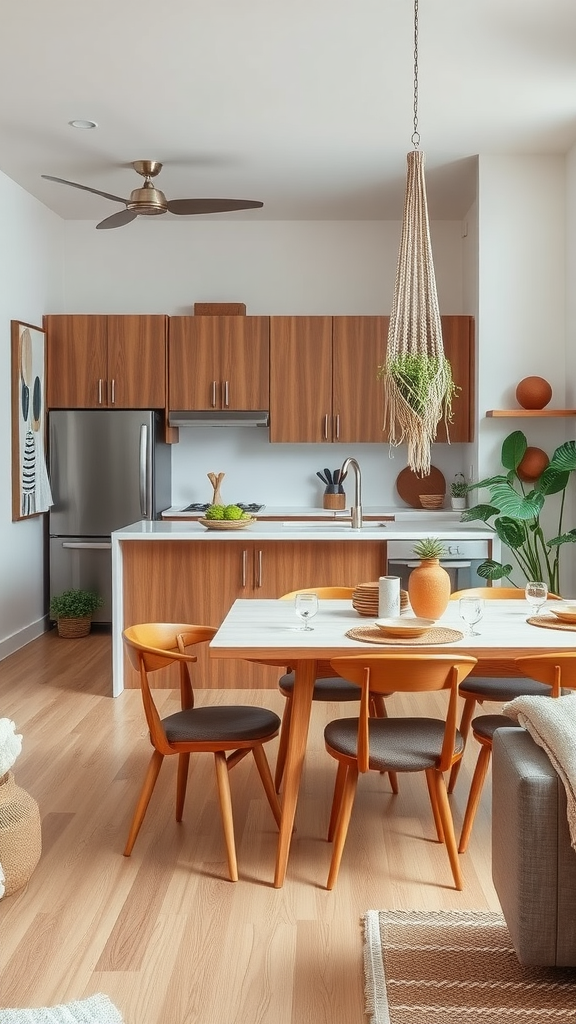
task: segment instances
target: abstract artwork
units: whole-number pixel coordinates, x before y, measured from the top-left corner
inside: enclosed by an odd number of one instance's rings
[[[16,521],[47,512],[52,503],[52,498],[46,464],[45,354],[45,332],[40,328],[18,321],[11,321],[12,391],[12,520]]]

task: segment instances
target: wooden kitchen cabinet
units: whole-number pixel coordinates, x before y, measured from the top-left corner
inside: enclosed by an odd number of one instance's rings
[[[166,331],[167,317],[163,315],[50,315],[43,318],[47,336],[47,408],[139,408],[162,409],[166,407]]]
[[[240,411],[269,410],[269,318],[260,316],[184,316],[169,318],[169,405],[172,410],[228,410]]]
[[[369,442],[382,440],[383,399],[382,386],[377,380],[377,369],[384,356],[389,318],[381,316],[288,316],[270,318],[270,442]]]
[[[386,572],[386,543],[382,541],[360,541],[337,544],[332,541],[261,541],[143,541],[123,543],[123,576],[124,626],[143,621],[168,621],[219,626],[236,598],[276,598],[299,587],[336,585],[351,586],[376,579]],[[192,666],[194,684],[199,687],[276,687],[280,671],[247,662],[210,659],[207,650],[198,649],[198,664]],[[138,678],[125,658],[124,676],[126,687],[138,687]],[[157,682],[159,686],[174,687],[178,685],[177,672]],[[296,618],[288,602],[286,612],[287,623],[296,625]]]
[[[449,442],[471,442],[474,438],[475,398],[475,324],[473,316],[463,315],[446,315],[441,317],[444,351],[451,364],[454,382],[460,389],[452,405],[453,421],[449,426]],[[445,442],[447,438],[445,425],[442,421],[438,426],[436,442]]]

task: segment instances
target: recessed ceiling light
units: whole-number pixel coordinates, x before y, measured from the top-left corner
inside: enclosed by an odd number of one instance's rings
[[[68,121],[69,125],[75,128],[84,130],[93,129],[98,127],[97,121],[77,119],[69,122]]]

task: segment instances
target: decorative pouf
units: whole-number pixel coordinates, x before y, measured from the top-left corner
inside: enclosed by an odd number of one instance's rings
[[[13,773],[10,771],[0,778],[0,861],[5,877],[5,891],[3,895],[8,896],[22,888],[28,881],[39,860],[41,853],[41,825],[39,809],[35,800],[22,788],[16,784]]]

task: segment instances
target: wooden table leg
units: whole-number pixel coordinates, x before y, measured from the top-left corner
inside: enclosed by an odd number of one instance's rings
[[[282,815],[279,833],[274,884],[275,889],[282,887],[285,878],[290,844],[294,823],[300,782],[306,747],[312,702],[312,698],[317,666],[316,660],[296,662],[295,667],[295,680],[289,738],[283,781],[282,796]]]

